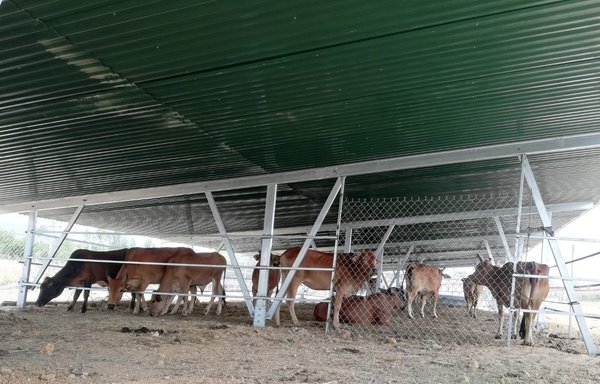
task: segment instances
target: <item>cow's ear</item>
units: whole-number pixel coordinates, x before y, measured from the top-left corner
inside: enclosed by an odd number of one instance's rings
[[[51,281],[50,277],[46,276],[42,283],[43,284],[49,284]]]
[[[254,259],[257,261],[259,261],[261,256],[260,253],[261,252],[257,253],[258,254],[254,255]]]
[[[108,282],[109,284],[112,279],[108,273],[106,273],[105,276],[107,282]]]

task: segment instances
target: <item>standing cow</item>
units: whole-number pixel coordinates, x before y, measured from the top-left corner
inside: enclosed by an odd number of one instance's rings
[[[267,296],[270,297],[277,286],[279,282],[281,273],[279,269],[269,269],[268,273],[267,292]],[[259,270],[260,262],[260,252],[254,257],[257,262],[252,274],[252,294],[254,298],[257,296],[259,275],[260,269]],[[271,254],[270,257],[269,265],[273,267],[280,267],[280,256],[275,255]],[[254,303],[256,303],[256,299],[254,299]]]
[[[499,340],[502,336],[503,320],[503,307],[510,307],[510,300],[512,285],[513,271],[517,274],[549,276],[549,265],[533,262],[518,262],[516,266],[510,261],[501,267],[495,266],[488,261],[484,261],[476,266],[475,271],[471,276],[472,283],[483,285],[489,288],[493,297],[497,301],[499,321],[499,326],[495,338]],[[513,303],[515,308],[533,310],[537,311],[548,294],[549,290],[549,282],[547,278],[524,277],[517,277],[515,279],[515,297]],[[519,335],[523,340],[524,345],[533,345],[532,328],[537,312],[525,312],[520,326]],[[509,330],[512,336],[516,331],[518,315],[518,311],[513,312],[515,330]]]
[[[475,284],[472,279],[472,275],[470,275],[462,279],[463,285],[463,291],[467,309],[467,316],[470,316],[474,318],[477,318],[476,308],[478,303],[478,300],[482,293],[485,286],[481,285]]]
[[[361,253],[344,253],[338,254],[335,268],[334,287],[335,292],[334,303],[333,328],[339,327],[339,312],[343,298],[349,296],[362,287],[365,282],[376,272],[377,259],[374,253],[370,251],[365,251]],[[299,325],[294,309],[295,299],[298,287],[303,284],[314,290],[329,290],[331,282],[331,271],[309,270],[298,269],[294,275],[286,292],[287,304],[294,325]],[[333,254],[309,249],[298,268],[333,268]],[[300,251],[301,247],[295,247],[287,250],[280,256],[280,265],[285,268],[291,267],[296,259]],[[280,305],[278,305],[275,315],[275,324],[280,325],[279,315]],[[282,274],[282,282],[290,271],[283,269]]]
[[[211,253],[183,254],[174,257],[169,260],[170,264],[166,269],[158,290],[160,292],[152,296],[150,312],[152,316],[164,315],[168,310],[170,303],[175,296],[162,294],[160,293],[176,293],[187,294],[190,290],[190,286],[196,286],[203,287],[212,282],[212,296],[205,310],[205,315],[208,314],[216,296],[222,296],[218,298],[217,316],[221,313],[225,294],[221,281],[227,262],[224,256],[218,253],[215,252]],[[193,310],[194,299],[193,297],[188,308],[184,304],[183,315],[185,316]],[[208,266],[197,266],[176,265],[178,264],[187,264],[210,265]]]
[[[433,297],[433,317],[437,318],[436,308],[443,275],[442,270],[431,266],[414,262],[411,262],[407,267],[406,271],[408,314],[411,319],[414,319],[412,308],[412,303],[418,294],[421,299],[421,317],[424,318],[424,309],[428,296]]]
[[[81,310],[82,314],[86,312],[89,295],[89,289],[94,283],[100,282],[105,280],[106,276],[115,277],[119,271],[129,249],[124,249],[100,252],[83,249],[78,249],[71,254],[70,259],[80,259],[91,260],[87,262],[69,260],[62,269],[57,272],[53,277],[46,277],[40,285],[40,291],[36,303],[40,307],[45,305],[53,299],[59,296],[67,286],[80,287],[88,288],[84,292],[84,301]],[[76,289],[72,301],[67,310],[71,311],[81,293],[82,289]],[[92,262],[96,260],[101,261],[116,261],[114,262]]]
[[[108,309],[114,309],[120,300],[121,294],[126,291],[140,291],[133,312],[136,315],[140,310],[146,310],[146,306],[143,293],[150,284],[156,284],[160,283],[165,271],[166,266],[159,263],[166,263],[173,257],[183,255],[196,255],[192,249],[183,247],[179,248],[131,248],[127,254],[125,261],[132,264],[124,264],[114,279],[107,276],[109,293],[108,305]],[[156,263],[160,265],[142,264],[135,264],[138,263]]]

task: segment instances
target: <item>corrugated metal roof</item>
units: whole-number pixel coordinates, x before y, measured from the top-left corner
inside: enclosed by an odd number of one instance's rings
[[[600,7],[593,1],[462,1],[445,4],[416,1],[305,1],[203,2],[191,1],[47,1],[4,0],[0,6],[0,198],[3,205],[64,197],[272,173],[561,136],[597,132],[600,121],[599,100],[600,47],[598,43]],[[517,159],[502,159],[418,169],[349,178],[345,190],[349,197],[397,197],[505,193],[516,193],[520,170]],[[598,149],[530,156],[548,203],[598,199]],[[315,212],[329,192],[330,180],[284,186],[290,206],[279,208],[286,214],[283,225],[306,225],[305,212]],[[231,227],[241,230],[257,226],[257,211],[264,197],[232,199]]]

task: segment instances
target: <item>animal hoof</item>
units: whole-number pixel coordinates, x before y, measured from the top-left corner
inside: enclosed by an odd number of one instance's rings
[[[495,339],[501,339],[502,337],[502,335],[498,334],[496,336],[495,334]]]

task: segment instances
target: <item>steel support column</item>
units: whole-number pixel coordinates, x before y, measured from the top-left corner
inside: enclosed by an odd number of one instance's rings
[[[268,309],[267,318],[271,319],[284,297],[298,267],[304,258],[310,244],[311,238],[317,234],[326,216],[334,202],[334,201],[343,185],[344,178],[338,178],[318,216],[314,224],[309,232],[309,237],[304,242],[295,260],[281,286],[279,292],[275,295],[274,304]],[[335,264],[335,256],[334,258],[334,266]]]
[[[555,260],[559,272],[568,298],[578,324],[580,332],[585,343],[588,354],[591,356],[596,356],[596,348],[588,327],[579,302],[569,273],[562,257],[558,242],[550,237],[547,241]],[[538,213],[544,227],[551,227],[551,222],[540,192],[531,168],[526,156],[522,155],[522,159],[525,178],[531,190],[532,197]]]
[[[29,286],[24,284],[29,283],[31,264],[33,253],[36,223],[37,219],[37,211],[31,211],[29,215],[28,225],[23,257],[23,265],[19,282],[19,288],[16,306],[19,308],[23,308],[26,302]]]
[[[271,252],[273,240],[274,225],[277,189],[277,184],[268,184],[265,207],[264,226],[264,235],[262,239],[260,261],[259,265],[263,267],[270,266]],[[265,269],[259,269],[259,275],[257,295],[259,297],[256,301],[254,312],[253,323],[255,327],[264,327],[266,320],[266,298],[268,287],[268,280],[269,270]]]

